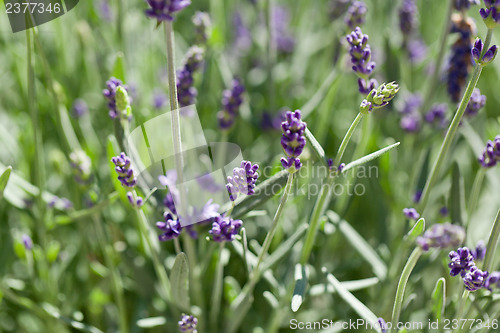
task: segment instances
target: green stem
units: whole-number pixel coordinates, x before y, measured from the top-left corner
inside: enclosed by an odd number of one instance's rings
[[[125,333],[129,331],[128,326],[127,316],[125,304],[123,294],[123,285],[121,277],[117,268],[114,264],[112,258],[117,256],[113,246],[108,244],[105,232],[100,220],[95,214],[93,217],[98,243],[100,244],[104,257],[105,262],[107,267],[111,273],[111,278],[113,290],[115,297],[119,314],[119,318],[120,332]]]
[[[45,186],[45,165],[43,153],[43,140],[41,130],[40,118],[35,106],[35,77],[33,65],[33,54],[31,34],[31,30],[26,30],[27,44],[27,61],[28,103],[28,107],[31,118],[33,132],[35,152],[34,153],[34,184],[39,188],[39,192],[36,198],[37,205],[39,212],[40,220],[36,221],[38,241],[43,249],[45,242],[46,235],[45,220],[46,205],[43,200],[43,193]]]
[[[214,283],[212,293],[211,305],[210,314],[210,326],[212,333],[217,331],[218,316],[219,317],[221,301],[223,284],[223,277],[224,267],[223,252],[225,243],[221,241],[219,249],[218,261],[214,279]]]
[[[436,90],[436,85],[439,81],[439,77],[445,53],[447,46],[447,41],[451,25],[451,19],[453,11],[453,6],[454,0],[448,0],[448,6],[446,16],[446,22],[441,33],[439,45],[440,47],[431,79],[428,89],[423,100],[422,108],[421,112],[427,112],[431,104],[432,104],[433,96]]]
[[[490,271],[492,265],[495,252],[497,247],[500,234],[500,210],[499,210],[492,228],[487,246],[485,257],[483,265],[483,271]]]
[[[458,319],[459,323],[462,318],[464,318],[464,314],[465,306],[467,302],[470,292],[471,291],[465,290],[464,291],[461,298],[460,299],[458,304],[458,308],[456,314],[455,319]],[[460,331],[460,325],[459,325],[451,332],[456,332]]]
[[[416,247],[410,256],[402,272],[398,285],[394,304],[391,322],[395,327],[399,321],[399,320],[405,288],[408,281],[410,275],[417,262],[422,254],[422,251],[420,247]],[[391,332],[391,330],[388,331]]]
[[[470,99],[473,91],[476,86],[482,71],[482,66],[476,64],[473,74],[457,111],[448,130],[432,169],[424,188],[421,200],[418,210],[423,214],[430,197],[430,192],[438,178],[441,168],[450,149],[452,143],[454,139],[460,123]]]
[[[468,215],[470,218],[476,209],[479,199],[480,193],[485,175],[486,173],[486,169],[484,168],[479,168],[479,169],[474,180],[470,195],[468,202]]]
[[[334,166],[338,167],[339,166],[341,162],[347,146],[357,126],[362,119],[364,115],[360,111],[352,123],[346,134],[343,139],[342,143],[339,147],[334,163]]]

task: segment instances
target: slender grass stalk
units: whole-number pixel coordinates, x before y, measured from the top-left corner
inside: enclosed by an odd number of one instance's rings
[[[492,266],[493,262],[494,255],[498,244],[500,233],[500,210],[499,210],[492,228],[487,246],[485,257],[483,265],[483,271],[490,271]]]
[[[478,171],[474,180],[470,194],[470,196],[468,202],[468,207],[467,207],[469,219],[475,211],[478,203],[482,186],[486,172],[486,169],[481,167]]]
[[[112,286],[119,315],[119,322],[120,332],[124,333],[129,332],[126,309],[123,294],[123,285],[121,277],[117,267],[114,264],[112,258],[117,256],[116,252],[111,244],[108,244],[105,231],[98,216],[94,214],[93,219],[98,243],[100,244],[101,248],[107,268],[110,269]]]
[[[431,78],[430,83],[424,97],[421,112],[427,112],[429,108],[432,103],[433,97],[436,90],[436,85],[439,81],[439,77],[445,53],[447,46],[447,41],[449,34],[451,26],[451,16],[452,18],[454,0],[448,0],[448,6],[446,14],[445,23],[442,30],[439,42],[439,51],[436,60],[433,72]]]
[[[352,123],[344,137],[339,148],[334,162],[334,166],[338,167],[340,164],[348,144],[351,139],[354,132],[356,128],[359,123],[363,118],[364,114],[360,113],[358,113],[358,114]]]
[[[46,239],[46,229],[45,224],[46,206],[43,200],[43,193],[45,186],[45,165],[43,151],[43,141],[41,129],[41,125],[39,115],[35,105],[35,98],[36,94],[35,89],[35,75],[33,65],[33,48],[31,35],[31,31],[26,29],[27,47],[27,67],[28,99],[28,107],[31,119],[34,141],[34,184],[38,187],[39,192],[36,198],[37,207],[41,218],[35,223],[36,225],[37,235],[39,244],[44,248]]]
[[[401,274],[397,289],[392,315],[391,323],[395,327],[399,321],[400,314],[404,295],[404,292],[410,275],[417,262],[422,254],[422,251],[420,247],[416,247],[410,256]],[[393,330],[389,329],[389,333]]]
[[[223,254],[225,242],[221,242],[219,248],[217,267],[216,268],[212,293],[210,312],[210,327],[212,332],[217,332],[217,326],[221,303],[223,285],[224,265]]]

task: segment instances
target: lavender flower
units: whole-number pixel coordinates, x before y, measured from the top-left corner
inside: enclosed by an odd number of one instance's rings
[[[496,288],[500,288],[500,272],[496,271],[498,272],[493,272],[489,275],[484,283],[483,287],[489,290],[492,291],[492,287],[496,284]]]
[[[400,127],[405,131],[410,133],[414,133],[419,131],[421,127],[421,118],[419,114],[417,113],[414,113],[403,116],[403,117],[400,122]]]
[[[127,192],[127,198],[129,201],[132,207],[137,208],[139,208],[143,206],[144,202],[144,200],[140,197],[135,198],[134,194],[131,192]]]
[[[468,75],[472,66],[472,54],[471,56],[472,43],[471,38],[475,31],[475,27],[474,22],[469,19],[465,19],[462,15],[457,14],[452,17],[453,24],[451,32],[459,33],[459,37],[456,42],[452,45],[451,57],[449,61],[447,73],[447,90],[453,102],[459,102]]]
[[[403,211],[404,214],[408,219],[417,220],[420,218],[420,214],[417,212],[415,208],[404,208]]]
[[[193,87],[193,81],[194,83],[193,75],[201,66],[203,62],[204,49],[198,46],[193,46],[188,50],[183,68],[177,72],[177,82],[178,100],[181,107],[189,106],[195,103],[195,99],[197,95],[197,91],[195,87]]]
[[[83,99],[77,99],[73,102],[72,109],[72,113],[75,118],[79,118],[88,113],[88,107],[86,103]]]
[[[156,223],[157,228],[164,232],[159,236],[159,241],[168,241],[175,238],[179,237],[182,230],[182,227],[178,219],[175,219],[170,213],[166,212],[164,214],[164,221],[160,221]]]
[[[418,12],[415,4],[413,0],[404,0],[399,10],[399,26],[405,40],[413,33],[416,28],[418,22],[417,17]]]
[[[282,124],[282,133],[281,144],[287,157],[280,158],[283,167],[293,173],[301,168],[302,164],[299,158],[306,144],[305,132],[307,124],[301,120],[301,110],[296,110],[293,112],[288,110],[286,114],[286,119]]]
[[[103,94],[108,100],[109,115],[113,120],[121,116],[121,112],[119,112],[123,110],[118,110],[116,98],[116,94],[118,87],[123,87],[126,91],[128,88],[123,85],[122,81],[113,77],[111,77],[106,83],[107,88],[103,90]]]
[[[178,323],[179,329],[181,332],[192,333],[198,333],[197,329],[198,319],[195,317],[191,315],[182,314],[181,319]]]
[[[180,11],[192,3],[190,0],[147,0],[147,2],[151,8],[147,9],[145,13],[148,17],[157,19],[159,21],[171,21],[174,19],[173,14]]]
[[[414,195],[413,198],[413,202],[415,203],[419,203],[421,199],[423,192],[422,190],[417,190]]]
[[[476,291],[481,288],[484,284],[489,274],[487,271],[483,271],[475,266],[471,267],[471,268],[469,272],[467,272],[463,278],[464,283],[467,290],[472,291]]]
[[[163,109],[166,106],[168,102],[168,98],[166,94],[160,90],[155,90],[155,92],[153,94],[152,101],[152,105],[154,109],[159,110]]]
[[[427,123],[432,124],[437,122],[440,127],[444,127],[446,120],[446,112],[448,108],[447,104],[443,103],[439,104],[437,104],[432,106],[430,110],[425,114],[424,118]]]
[[[480,10],[480,14],[487,27],[490,29],[494,28],[500,24],[500,0],[484,0],[484,5],[485,3],[486,8],[481,8]]]
[[[480,240],[476,245],[476,248],[472,250],[471,251],[472,256],[473,254],[474,260],[482,261],[484,259],[486,252],[486,247],[484,241]]]
[[[288,8],[283,6],[276,6],[276,5],[272,7],[272,17],[271,21],[272,35],[275,41],[276,46],[278,50],[285,53],[289,53],[294,50],[295,42],[294,38],[289,33],[288,29],[290,22],[290,14]]]
[[[352,70],[360,77],[358,80],[358,86],[360,93],[367,94],[374,89],[377,84],[376,80],[373,79],[369,80],[368,78],[373,72],[376,66],[375,62],[371,61],[371,50],[368,44],[368,35],[364,35],[359,27],[356,27],[350,34],[345,37],[350,46],[349,53],[351,56]]]
[[[373,110],[386,106],[396,95],[399,90],[399,86],[394,81],[389,83],[385,83],[380,86],[376,89],[373,89],[368,95],[362,102],[360,106],[360,113],[367,114]]]
[[[214,241],[218,242],[233,241],[236,234],[237,235],[242,225],[242,220],[233,220],[232,218],[218,215],[214,219],[212,224],[212,228],[209,232],[212,236]]]
[[[56,196],[55,196],[51,198],[51,199],[48,203],[48,207],[51,208],[56,208],[64,210],[69,210],[73,208],[73,204],[69,199],[65,198],[60,198]]]
[[[174,200],[171,192],[168,192],[165,197],[163,201],[164,206],[169,210],[172,214],[177,215],[177,212],[175,206]]]
[[[211,27],[212,23],[209,14],[205,12],[197,11],[192,18],[192,21],[195,27],[195,39],[197,44],[202,45],[206,44]]]
[[[474,258],[470,251],[466,246],[462,248],[458,248],[457,251],[452,251],[449,253],[450,263],[447,265],[450,269],[450,275],[455,276],[459,274],[463,277],[471,268],[475,266]]]
[[[245,89],[239,79],[234,79],[232,88],[224,91],[222,101],[222,110],[218,112],[218,117],[219,125],[222,130],[229,130],[233,125],[236,119],[238,112],[239,108],[243,102],[243,94]]]
[[[329,15],[331,20],[335,20],[344,15],[347,11],[351,2],[351,0],[333,0],[330,2],[329,9]]]
[[[22,242],[26,250],[31,250],[33,247],[33,242],[29,235],[25,234],[23,234],[22,237]]]
[[[411,62],[414,63],[419,63],[425,59],[427,55],[427,46],[423,40],[419,38],[418,38],[408,42],[406,48],[407,48],[408,56]]]
[[[233,169],[233,176],[227,176],[227,183],[226,187],[229,193],[231,202],[237,200],[238,193],[249,195],[253,195],[255,192],[255,186],[259,175],[257,172],[259,165],[257,164],[253,164],[249,161],[242,161],[241,166]]]
[[[483,66],[488,64],[492,62],[496,56],[498,49],[499,48],[495,45],[492,46],[482,55],[484,45],[481,39],[477,38],[471,51],[472,56],[476,64]]]
[[[495,137],[494,141],[488,140],[485,149],[482,154],[478,159],[482,167],[486,168],[490,168],[495,166],[500,160],[500,135],[499,135]]]
[[[383,318],[379,317],[377,321],[382,333],[386,333],[388,328],[387,324]]]
[[[480,109],[484,107],[486,102],[486,96],[481,94],[480,90],[477,88],[475,88],[472,94],[469,102],[466,108],[465,113],[466,116],[474,116],[478,113]]]
[[[69,157],[70,161],[70,165],[73,171],[74,176],[76,181],[80,184],[86,186],[91,180],[92,175],[91,172],[91,159],[87,156],[85,152],[80,150],[71,153]]]
[[[367,12],[367,8],[364,2],[360,1],[354,1],[347,11],[347,13],[345,19],[345,23],[349,28],[350,29],[354,29],[354,28],[362,25],[365,21],[365,17]]]
[[[134,188],[137,183],[137,181],[134,175],[134,171],[131,167],[131,161],[129,157],[123,152],[119,156],[113,157],[111,161],[116,165],[115,170],[118,175],[118,178],[124,187],[130,188]]]
[[[448,223],[442,224],[436,224],[426,231],[423,236],[419,236],[416,241],[423,251],[427,251],[431,248],[438,248],[442,249],[450,247],[456,247],[460,245],[464,241],[465,237],[465,231],[463,227],[455,225]]]
[[[449,213],[448,208],[445,206],[443,206],[439,211],[440,215],[443,216],[447,216]]]
[[[114,13],[113,12],[111,8],[108,0],[102,0],[97,3],[97,5],[100,16],[104,21],[108,21],[109,22],[113,20]]]

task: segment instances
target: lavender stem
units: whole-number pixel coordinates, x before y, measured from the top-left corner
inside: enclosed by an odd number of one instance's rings
[[[494,254],[497,247],[500,234],[500,209],[497,214],[496,218],[491,231],[489,240],[487,246],[484,262],[482,271],[490,271],[493,261]]]
[[[220,311],[221,300],[223,287],[224,267],[223,253],[224,249],[225,242],[221,242],[219,247],[218,260],[214,279],[214,283],[212,293],[210,315],[210,327],[212,332],[217,332],[217,326],[216,326],[219,321],[218,319]]]

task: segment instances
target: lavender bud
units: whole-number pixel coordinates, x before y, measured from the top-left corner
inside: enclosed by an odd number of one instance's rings
[[[119,156],[113,157],[111,161],[116,165],[115,170],[118,175],[118,178],[124,187],[130,188],[134,188],[137,183],[137,181],[134,175],[134,171],[131,167],[131,161],[129,157],[123,152]]]
[[[488,29],[492,29],[496,27],[500,24],[500,1],[498,0],[484,0],[484,5],[485,3],[486,8],[481,8],[480,10],[480,14],[485,24],[488,28]]]
[[[182,230],[182,227],[178,219],[174,219],[174,217],[170,213],[164,212],[164,222],[160,221],[156,223],[157,228],[164,232],[159,236],[159,241],[168,241],[175,238],[179,237]]]
[[[239,231],[242,225],[242,220],[234,220],[229,217],[219,216],[221,215],[215,217],[212,224],[212,228],[209,232],[212,236],[214,241],[219,242],[232,241]]]
[[[212,24],[209,14],[205,12],[197,11],[193,17],[192,16],[192,21],[195,27],[195,39],[197,44],[204,44],[207,42],[208,36],[211,32],[211,28]]]
[[[237,200],[238,193],[249,195],[253,195],[255,192],[255,186],[259,175],[257,172],[259,165],[257,164],[253,164],[248,161],[242,161],[241,166],[233,169],[233,176],[228,176],[226,188],[229,193],[231,202]]]
[[[27,234],[23,234],[22,237],[22,242],[26,250],[31,250],[33,247],[33,243],[31,238]]]
[[[295,110],[294,112],[288,111],[286,113],[286,119],[282,124],[282,131],[281,144],[287,157],[280,159],[283,167],[293,173],[301,168],[302,164],[299,158],[306,144],[305,132],[307,124],[301,120],[301,110]]]
[[[367,12],[367,8],[364,2],[360,1],[354,1],[350,7],[348,8],[347,13],[345,19],[345,23],[350,29],[354,29],[355,27],[360,26],[365,22],[365,17]]]
[[[418,15],[417,7],[413,0],[403,0],[402,5],[399,10],[399,23],[400,29],[405,39],[409,37],[413,32],[416,28],[418,22],[417,19],[417,13]]]
[[[153,18],[160,22],[161,21],[171,21],[174,19],[173,14],[180,11],[192,3],[190,0],[147,0],[147,2],[151,8],[147,9],[145,12],[147,17]]]
[[[143,206],[144,202],[143,198],[138,196],[136,200],[132,192],[127,192],[127,198],[133,208],[139,208]]]
[[[472,56],[475,62],[478,64],[480,63],[480,59],[484,45],[481,39],[479,38],[477,38],[471,51]]]
[[[496,271],[498,272],[493,272],[489,275],[484,283],[484,288],[488,289],[488,290],[492,291],[492,287],[496,284],[496,288],[500,288],[500,272]]]
[[[71,153],[69,157],[70,161],[70,165],[72,169],[75,180],[80,184],[85,186],[88,185],[91,180],[92,175],[91,172],[91,159],[87,156],[85,152],[81,151],[76,151]]]
[[[201,66],[203,62],[204,53],[204,49],[197,46],[193,46],[188,50],[184,64],[183,68],[177,72],[177,83],[178,99],[180,107],[183,107],[191,105],[195,103],[195,99],[197,95],[197,89],[193,86],[194,80],[193,75]]]
[[[473,255],[474,259],[474,260],[481,261],[484,259],[486,252],[486,247],[484,241],[480,240],[477,244],[475,249],[471,250],[471,254]]]
[[[333,0],[330,2],[329,11],[329,15],[331,20],[335,20],[344,15],[347,11],[349,7],[351,0]]]
[[[224,91],[222,101],[222,110],[218,112],[217,118],[218,116],[219,125],[222,130],[229,130],[233,125],[235,121],[240,107],[243,102],[243,94],[245,89],[240,80],[234,78],[232,88]]]
[[[475,88],[472,94],[469,102],[467,106],[465,111],[465,115],[470,116],[474,116],[478,113],[480,109],[484,107],[486,102],[486,96],[481,94],[480,90],[477,88]]]
[[[484,272],[475,266],[474,266],[469,270],[471,271],[467,272],[463,278],[464,283],[467,290],[472,291],[476,291],[481,288],[484,284],[489,274],[486,270]]]
[[[487,143],[482,155],[478,159],[482,167],[486,168],[490,168],[496,166],[496,165],[500,160],[500,135],[498,135],[494,140],[494,141],[489,140]]]
[[[77,99],[73,102],[72,109],[72,113],[75,118],[79,118],[88,113],[88,107],[86,103],[83,99]]]
[[[388,328],[387,324],[383,318],[379,317],[378,319],[378,323],[382,333],[386,333]]]
[[[464,11],[469,9],[471,5],[479,5],[479,0],[454,0],[454,4],[453,2],[454,8],[458,11]]]
[[[498,47],[496,45],[492,45],[484,55],[481,60],[481,65],[486,65],[490,63],[494,60],[496,56],[498,51]]]
[[[394,81],[389,83],[385,83],[378,87],[378,89],[374,89],[370,92],[366,98],[361,104],[360,108],[360,112],[365,113],[371,112],[372,110],[380,108],[388,104],[395,96],[399,90],[399,86]]]
[[[178,323],[179,329],[181,332],[192,333],[198,333],[197,329],[198,319],[195,317],[191,315],[182,314],[181,319]]]
[[[462,248],[458,248],[457,251],[451,251],[449,254],[450,262],[448,266],[450,269],[450,275],[455,276],[459,274],[463,277],[471,268],[475,266],[474,258],[470,251],[466,246]]]
[[[417,243],[424,251],[428,251],[431,248],[438,248],[442,249],[450,247],[456,247],[463,243],[465,236],[465,231],[463,227],[455,225],[448,223],[442,224],[436,224],[434,225],[424,233],[424,235],[417,238]]]
[[[103,96],[107,98],[108,102],[109,115],[113,120],[121,116],[124,109],[118,109],[117,107],[116,94],[118,87],[123,87],[126,92],[129,89],[123,85],[122,81],[113,77],[111,77],[106,83],[107,88],[103,90]],[[125,102],[123,92],[120,98],[121,107],[123,108],[123,103]],[[130,103],[130,98],[129,101]]]
[[[430,110],[425,114],[424,118],[427,123],[432,124],[437,122],[440,127],[444,127],[446,119],[446,112],[448,108],[447,104],[443,103],[439,104],[437,104],[432,106]]]
[[[420,214],[417,212],[415,208],[404,208],[403,211],[404,214],[408,219],[417,220],[420,218]]]
[[[122,86],[118,86],[116,90],[115,96],[116,104],[116,110],[122,115],[123,119],[127,119],[132,116],[131,115],[130,98],[128,94],[126,89]]]

